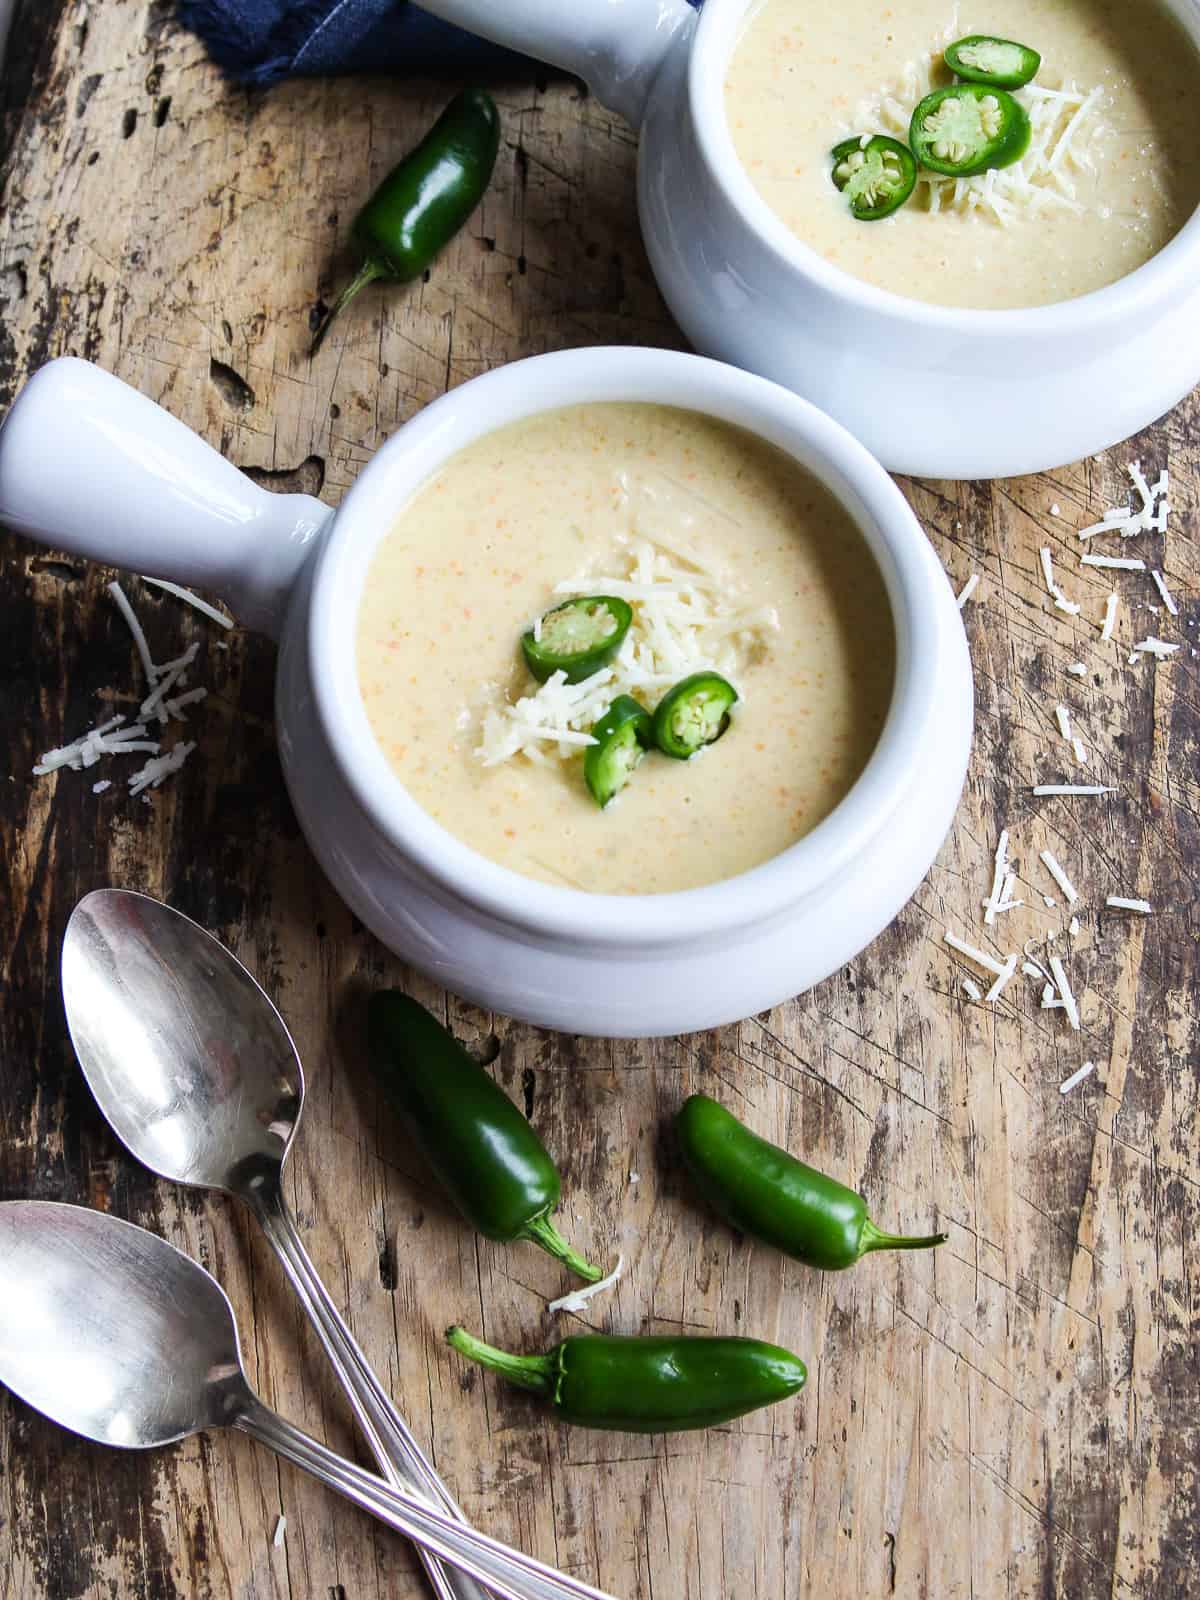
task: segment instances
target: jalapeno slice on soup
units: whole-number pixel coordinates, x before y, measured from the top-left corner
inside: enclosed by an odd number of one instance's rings
[[[1033,80],[1041,65],[1041,56],[1036,50],[1017,42],[988,35],[969,35],[948,46],[944,53],[945,64],[963,80],[1010,90],[1024,86]]]
[[[917,160],[929,170],[952,177],[967,177],[1007,166],[1020,159],[1029,145],[1031,129],[1028,113],[1008,92],[981,84],[961,83],[937,90],[923,98],[914,109],[910,125],[910,146]]]
[[[653,725],[649,712],[631,695],[619,695],[591,730],[595,743],[587,748],[584,759],[584,778],[590,793],[600,807],[606,807],[629,782],[653,740]]]
[[[600,670],[616,656],[631,624],[633,610],[625,600],[611,596],[597,595],[570,600],[544,613],[537,624],[522,636],[522,652],[531,673],[539,682],[544,682],[557,672],[563,672],[567,683],[578,683]]]
[[[654,738],[659,749],[666,755],[683,760],[689,759],[701,749],[719,739],[729,726],[731,708],[738,699],[737,691],[727,680],[715,672],[701,671],[687,677],[669,689],[656,709],[654,716]]]
[[[846,196],[851,212],[858,220],[869,221],[880,220],[892,214],[909,199],[915,186],[917,175],[916,162],[906,146],[887,136],[875,135],[866,142],[857,137],[843,141],[833,148],[833,183]]]

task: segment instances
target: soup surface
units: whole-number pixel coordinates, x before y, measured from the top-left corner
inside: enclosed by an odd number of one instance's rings
[[[894,633],[883,581],[860,532],[828,492],[788,457],[741,430],[686,410],[613,402],[551,411],[490,434],[458,454],[416,492],[376,550],[361,603],[357,640],[359,682],[370,724],[395,773],[426,812],[478,852],[528,877],[594,891],[629,894],[679,890],[718,881],[769,859],[807,833],[838,804],[863,769],[885,720],[894,678]],[[610,593],[615,574],[635,577],[654,594],[632,606],[644,639],[652,642],[651,605],[718,618],[692,635],[710,663],[726,666],[742,697],[725,735],[688,762],[649,752],[622,793],[601,811],[584,786],[582,749],[543,741],[500,760],[496,751],[537,688],[520,655],[519,638],[531,621],[563,599],[556,587],[574,579],[576,592]],[[637,690],[650,709],[664,690],[661,682]]]
[[[749,19],[727,73],[726,112],[735,148],[756,190],[793,233],[837,266],[879,287],[933,304],[989,309],[1035,306],[1073,298],[1113,282],[1146,262],[1175,235],[1200,202],[1200,59],[1179,24],[1154,0],[989,0],[970,9],[940,0],[840,0],[831,6],[807,0],[766,0]],[[908,120],[917,99],[953,79],[940,60],[946,44],[974,32],[1017,40],[1040,52],[1043,64],[1030,88],[1015,91],[1034,119],[1032,150],[1017,169],[955,183],[922,177],[911,201],[884,221],[857,222],[831,179],[830,148],[848,135],[883,132],[907,142]]]

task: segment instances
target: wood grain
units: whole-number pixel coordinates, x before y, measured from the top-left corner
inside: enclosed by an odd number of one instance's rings
[[[0,548],[0,691],[9,767],[0,776],[0,1193],[100,1205],[165,1233],[215,1271],[235,1301],[251,1374],[270,1403],[343,1449],[356,1450],[344,1408],[267,1252],[229,1203],[159,1184],[125,1158],[91,1104],[65,1038],[57,981],[58,941],[77,896],[110,881],[162,895],[225,938],[276,996],[301,1045],[312,1090],[290,1180],[305,1239],[364,1346],[470,1515],[490,1530],[631,1600],[853,1600],[857,1597],[1185,1597],[1200,1565],[1196,1032],[1199,820],[1197,659],[1125,663],[1134,636],[1195,637],[1199,414],[1195,395],[1131,446],[1041,479],[905,486],[955,583],[984,574],[966,615],[977,679],[978,735],[956,828],[910,907],[860,959],[807,996],[741,1026],[679,1040],[624,1044],[549,1036],[469,1008],[400,968],[344,911],[310,860],[282,789],[272,730],[270,646],[237,632],[223,651],[207,623],[128,580],[160,660],[196,638],[212,697],[194,719],[202,747],[180,778],[143,805],[76,775],[31,779],[37,753],[86,727],[101,703],[133,704],[137,664],[99,572],[7,539]],[[677,343],[636,237],[633,135],[567,82],[499,85],[505,135],[496,181],[480,213],[423,285],[364,295],[311,366],[307,334],[346,261],[340,246],[355,205],[442,104],[445,85],[385,80],[302,82],[254,96],[224,86],[163,0],[24,0],[4,87],[0,401],[48,356],[74,351],[118,372],[270,483],[339,496],[380,441],[444,388],[510,358],[568,344]],[[801,1351],[813,1374],[801,1400],[701,1435],[647,1439],[567,1430],[446,1353],[439,1331],[458,1316],[495,1341],[534,1348],[557,1334],[543,1304],[563,1278],[535,1249],[481,1243],[450,1216],[361,1070],[358,1038],[364,989],[402,981],[484,1055],[563,1160],[568,1232],[600,1258],[625,1251],[628,1274],[586,1320],[604,1329],[753,1332]],[[14,1600],[416,1597],[425,1591],[405,1546],[243,1441],[220,1436],[153,1457],[115,1454],[74,1441],[6,1397],[0,1400],[0,1598]],[[664,1129],[681,1096],[701,1088],[864,1192],[885,1225],[951,1230],[937,1257],[875,1257],[850,1274],[821,1277],[733,1235],[690,1202]],[[1076,575],[1074,529],[1123,492],[1122,465],[1134,455],[1173,474],[1174,524],[1161,555],[1182,619],[1124,609],[1116,646],[1098,641],[1104,574]],[[965,1002],[941,933],[949,925],[999,951],[1065,926],[1036,853],[1049,846],[1084,893],[1068,961],[1084,1017],[1079,1036],[1019,978],[991,1011]],[[1106,801],[1032,800],[1031,783],[1076,775],[1052,722],[1058,700],[1072,708]],[[988,938],[979,921],[997,832],[1009,826],[1025,904]],[[1050,608],[1037,567],[1047,543],[1084,611],[1074,619]],[[1144,922],[1100,912],[1106,893],[1145,894],[1158,910]],[[1099,1070],[1067,1098],[1056,1086],[1087,1057]],[[1127,599],[1156,601],[1148,583],[1121,575]]]

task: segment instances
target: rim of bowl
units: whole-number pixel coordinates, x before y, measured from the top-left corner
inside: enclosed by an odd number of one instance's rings
[[[913,513],[883,468],[841,425],[779,385],[701,356],[640,347],[596,347],[534,356],[493,370],[434,401],[381,447],[353,484],[316,558],[308,632],[314,699],[333,757],[357,802],[379,831],[450,895],[508,924],[590,945],[642,946],[708,937],[773,915],[805,896],[849,861],[889,816],[938,701],[943,628],[930,623],[931,585],[940,582],[951,592]],[[376,549],[414,493],[448,460],[473,440],[529,416],[566,406],[611,400],[670,405],[728,421],[776,444],[825,483],[859,527],[885,582],[895,631],[896,671],[887,717],[869,761],[843,800],[811,832],[774,857],[731,878],[697,888],[644,895],[617,895],[551,885],[495,863],[459,839],[421,807],[392,770],[370,726],[359,688],[355,643],[361,594]]]
[[[1089,333],[1122,316],[1139,313],[1145,300],[1167,298],[1183,285],[1194,283],[1200,251],[1200,205],[1193,211],[1176,235],[1143,264],[1108,285],[1073,298],[1044,305],[993,310],[940,306],[904,296],[856,277],[834,265],[790,231],[753,186],[735,150],[726,115],[724,88],[725,71],[740,38],[744,18],[763,0],[706,0],[693,34],[687,70],[687,90],[696,145],[712,179],[747,228],[758,236],[783,262],[841,298],[855,302],[864,310],[902,319],[929,331],[1005,342],[1015,336],[1066,336]],[[1197,54],[1197,88],[1200,93],[1200,3],[1196,0],[1156,0],[1168,8],[1188,36]]]

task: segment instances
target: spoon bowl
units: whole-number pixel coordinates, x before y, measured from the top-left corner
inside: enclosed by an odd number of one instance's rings
[[[112,1128],[137,1159],[167,1180],[241,1194],[261,1188],[285,1161],[300,1118],[305,1084],[297,1050],[277,1009],[244,966],[213,936],[163,903],[132,891],[101,889],[80,900],[69,921],[62,952],[62,984],[69,1031],[87,1082]]]
[[[232,1307],[219,1285],[206,1271],[163,1239],[110,1215],[53,1201],[0,1202],[0,1383],[55,1423],[94,1441],[127,1449],[156,1448],[213,1427],[230,1427],[257,1439],[418,1544],[425,1553],[509,1600],[609,1600],[600,1592],[463,1525],[423,1496],[388,1485],[339,1457],[264,1406],[246,1381]]]
[[[171,1445],[199,1429],[230,1424],[247,1393],[232,1308],[216,1281],[170,1245],[132,1225],[73,1206],[34,1200],[0,1203],[0,1304],[11,1309],[0,1321],[0,1380],[23,1400],[61,1426],[99,1443],[127,1449]]]

